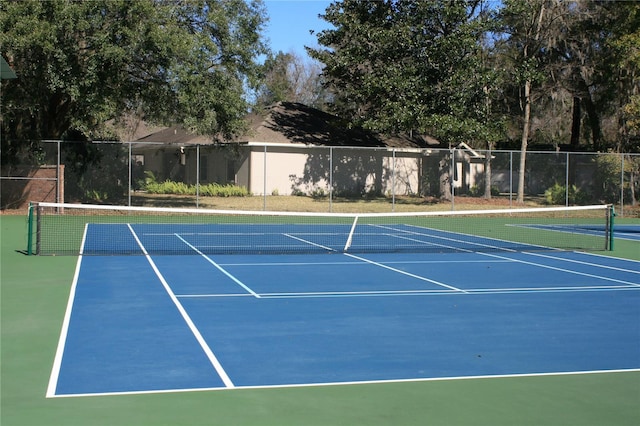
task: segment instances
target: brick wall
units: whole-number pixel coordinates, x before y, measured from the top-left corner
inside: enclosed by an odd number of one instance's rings
[[[29,206],[29,202],[64,202],[64,165],[60,165],[60,185],[58,186],[56,181],[57,175],[55,165],[45,165],[38,168],[16,168],[11,170],[8,177],[3,176],[0,188],[0,208],[4,210],[7,209],[23,209]],[[58,197],[56,197],[56,189],[58,189]]]

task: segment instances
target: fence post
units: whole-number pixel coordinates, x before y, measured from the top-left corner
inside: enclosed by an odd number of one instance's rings
[[[392,151],[392,212],[396,211],[395,210],[395,190],[396,184],[395,186],[396,174],[396,152],[395,147]]]
[[[455,209],[455,177],[456,169],[455,156],[456,152],[454,147],[450,151],[451,158],[450,165],[450,174],[449,178],[450,180],[451,202],[451,210],[454,211]]]
[[[570,153],[566,151],[566,159],[565,180],[565,206],[569,206],[569,175],[570,171],[569,169]]]
[[[621,159],[621,179],[620,184],[621,182],[620,189],[620,208],[621,216],[625,215],[624,214],[624,153],[620,153]]]
[[[61,149],[61,144],[60,146],[61,141],[59,139],[57,142],[57,154],[56,175],[56,192],[55,199],[57,203],[64,202],[64,200],[60,200],[60,177]]]
[[[267,187],[267,146],[265,143],[264,147],[263,164],[263,210],[266,211],[266,203],[267,191],[266,193]]]
[[[128,206],[131,206],[132,183],[132,144],[129,140],[128,145],[128,156],[129,154],[128,161]]]
[[[513,186],[513,151],[510,151],[509,170],[509,207],[512,208],[512,204]]]
[[[333,192],[333,147],[329,147],[329,201],[329,212],[332,212]]]
[[[199,208],[200,184],[200,166],[201,168],[200,161],[200,144],[197,144],[196,147],[196,208]]]

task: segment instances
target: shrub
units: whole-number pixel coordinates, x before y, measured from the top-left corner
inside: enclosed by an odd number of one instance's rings
[[[567,200],[566,186],[556,183],[545,191],[545,201],[547,204],[558,205],[564,205]],[[573,205],[576,204],[584,204],[587,200],[588,196],[574,185],[570,185],[568,192],[568,203]]]
[[[328,196],[328,194],[324,189],[319,187],[316,187],[311,190],[309,195],[313,198],[315,199],[319,199],[324,198]]]
[[[475,185],[469,189],[469,195],[473,197],[480,197],[484,196],[484,187],[480,187],[476,185]],[[500,192],[499,188],[496,186],[491,186],[490,191],[491,195],[493,196],[497,196],[501,193]]]
[[[188,185],[182,182],[166,181],[161,183],[155,182],[155,178],[147,178],[144,187],[148,193],[153,194],[197,195],[198,191],[197,185]],[[222,185],[217,183],[200,185],[199,194],[203,196],[232,197],[230,196],[248,196],[249,194],[246,187],[229,184]]]
[[[200,194],[206,196],[228,197],[235,196],[245,196],[249,195],[248,191],[245,187],[236,185],[228,184],[223,185],[215,183],[209,183],[211,184],[201,185],[200,188]],[[193,186],[193,195],[195,195],[197,187]]]

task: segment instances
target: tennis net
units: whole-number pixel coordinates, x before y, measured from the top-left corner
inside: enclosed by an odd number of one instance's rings
[[[607,250],[611,248],[613,207],[607,205],[572,207],[404,213],[364,213],[360,214],[246,211],[109,206],[74,204],[38,203],[30,208],[28,252],[43,255],[63,255],[208,254],[388,252],[401,251],[430,252],[527,251],[555,249],[576,250]]]

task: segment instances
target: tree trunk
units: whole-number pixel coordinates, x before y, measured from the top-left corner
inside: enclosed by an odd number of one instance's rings
[[[491,194],[491,152],[492,148],[491,143],[487,143],[487,151],[485,152],[484,167],[485,165],[484,199],[491,199],[492,195]]]
[[[585,105],[585,109],[587,113],[587,118],[589,125],[591,129],[593,145],[594,151],[598,152],[603,151],[602,140],[602,134],[599,115],[596,107],[591,98],[591,94],[584,99]]]
[[[532,83],[531,78],[528,78],[525,83],[524,92],[524,120],[521,147],[519,178],[518,190],[516,202],[521,204],[524,203],[524,194],[525,172],[526,154],[530,129],[531,103],[531,87]],[[536,32],[534,38],[535,42],[539,41],[545,7],[544,9],[544,4],[541,4],[537,22]],[[524,49],[523,56],[525,60],[529,59],[528,46],[525,44]]]
[[[451,200],[453,195],[451,189],[451,180],[455,177],[452,175],[451,164],[451,154],[447,154],[442,157],[439,162],[439,188],[440,198],[444,200]]]
[[[523,129],[521,143],[521,148],[519,170],[518,189],[516,201],[518,203],[524,203],[525,166],[526,160],[526,154],[528,142],[528,138],[530,129],[531,99],[530,90],[531,92],[531,81],[527,80],[525,83],[524,92],[524,106]]]
[[[569,173],[567,177],[568,179],[568,186],[570,187],[576,184],[576,163],[577,159],[574,153],[579,151],[580,136],[581,128],[581,98],[577,96],[573,96],[573,101],[572,122],[570,144],[570,149],[571,154],[568,159],[569,162],[568,167]],[[566,191],[569,191],[569,188],[565,188]]]
[[[589,86],[585,80],[579,75],[578,82],[578,90],[585,108],[587,121],[591,130],[593,147],[594,151],[598,152],[602,150],[602,133],[599,114],[596,105],[594,104]],[[572,145],[573,143],[573,132],[572,134]]]
[[[570,143],[572,151],[578,151],[577,147],[578,148],[580,140],[581,122],[581,110],[580,105],[581,99],[577,96],[573,96],[572,122]]]
[[[638,165],[636,161],[629,155],[627,155],[627,159],[629,166],[630,164],[629,171],[629,182],[631,201],[631,205],[633,206],[637,205],[636,191],[635,191],[637,175],[637,171]]]

